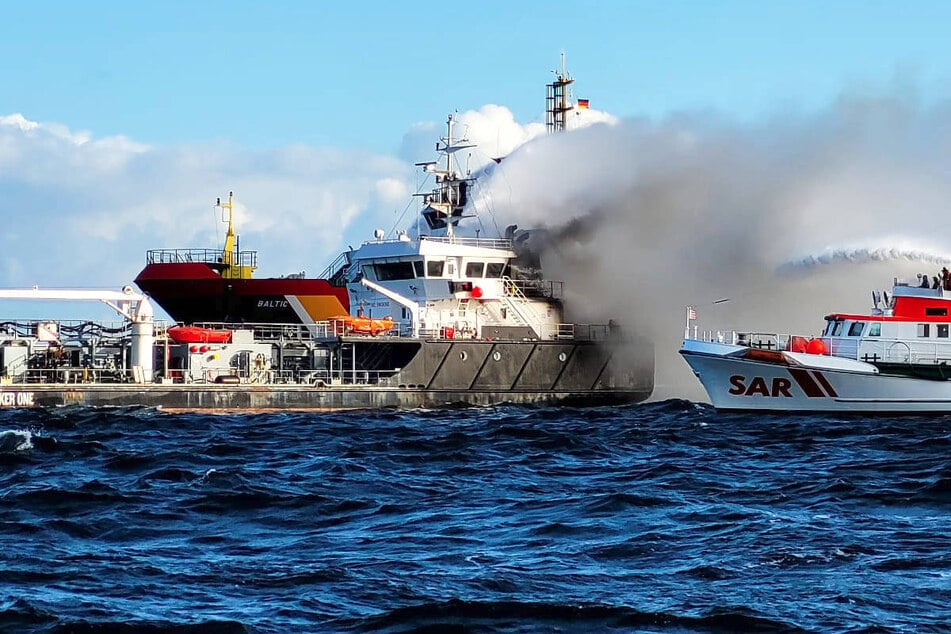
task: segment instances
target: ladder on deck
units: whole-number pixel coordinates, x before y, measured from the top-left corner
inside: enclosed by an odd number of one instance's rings
[[[543,320],[537,313],[532,306],[532,302],[526,297],[516,282],[507,276],[502,276],[503,294],[503,298],[507,306],[515,316],[515,321],[521,325],[526,326],[532,329],[538,338],[543,338],[544,334],[542,331]]]

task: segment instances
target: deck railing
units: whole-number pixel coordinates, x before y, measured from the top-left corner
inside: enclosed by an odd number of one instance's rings
[[[214,264],[221,264],[223,259],[221,250],[207,249],[156,249],[147,251],[147,264],[188,263],[192,262]],[[257,251],[240,251],[234,253],[233,264],[238,266],[249,267],[257,267]]]
[[[951,364],[951,340],[941,342],[923,339],[913,340],[881,337],[815,336],[806,336],[777,333],[748,332],[729,330],[705,330],[694,332],[691,338],[699,341],[724,343],[754,348],[782,351],[794,350],[799,342],[805,344],[812,339],[821,339],[827,355],[867,362],[901,363],[916,364]]]

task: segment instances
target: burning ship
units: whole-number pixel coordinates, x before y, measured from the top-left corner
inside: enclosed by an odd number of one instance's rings
[[[638,402],[647,399],[653,390],[653,344],[614,324],[577,324],[567,319],[561,283],[545,280],[518,249],[514,235],[492,238],[462,236],[459,231],[473,178],[456,170],[452,156],[472,144],[454,137],[454,119],[449,116],[446,135],[437,146],[441,160],[420,164],[435,180],[435,188],[423,195],[422,217],[430,233],[413,237],[403,231],[389,238],[378,230],[372,239],[334,259],[321,279],[289,278],[253,279],[257,254],[241,251],[233,229],[233,198],[219,205],[228,212],[229,225],[224,251],[160,250],[148,252],[146,267],[135,280],[143,294],[128,286],[121,291],[0,291],[0,298],[96,299],[108,303],[127,320],[114,328],[88,322],[7,322],[0,324],[0,407],[83,405],[142,405],[174,410],[319,410],[516,403],[600,405]],[[572,81],[563,73],[549,88],[550,117],[557,129],[570,109],[564,88]],[[153,300],[179,323],[172,325],[154,321]]]

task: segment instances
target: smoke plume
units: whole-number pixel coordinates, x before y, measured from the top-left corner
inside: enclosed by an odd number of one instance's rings
[[[829,311],[867,311],[872,288],[889,288],[895,275],[915,281],[916,273],[934,274],[949,261],[946,236],[951,235],[948,176],[951,165],[951,110],[948,103],[927,108],[897,93],[878,96],[848,95],[816,115],[780,116],[759,124],[743,124],[705,114],[674,116],[660,122],[630,119],[535,139],[518,148],[481,185],[478,204],[493,212],[499,225],[546,226],[555,238],[542,258],[548,277],[566,281],[566,295],[575,321],[619,320],[656,341],[657,397],[702,398],[699,385],[677,353],[684,330],[685,305],[696,306],[699,329],[741,329],[818,334]]]

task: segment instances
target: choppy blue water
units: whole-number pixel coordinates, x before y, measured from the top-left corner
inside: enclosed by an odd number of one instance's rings
[[[671,401],[623,408],[567,409],[496,408],[422,412],[249,415],[168,415],[149,410],[0,411],[0,631],[6,632],[531,632],[646,631],[650,632],[936,630],[951,624],[951,417],[892,418],[718,414],[707,406]]]

